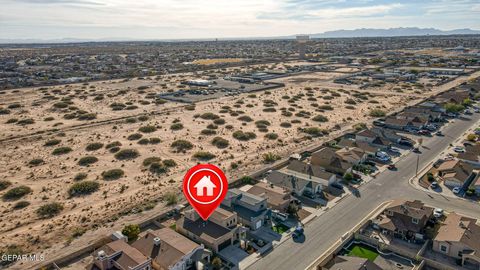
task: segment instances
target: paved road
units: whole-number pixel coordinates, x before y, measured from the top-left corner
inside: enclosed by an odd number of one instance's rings
[[[398,171],[385,171],[368,183],[360,187],[358,197],[351,195],[342,200],[330,210],[308,224],[305,229],[305,242],[297,243],[292,240],[287,241],[277,247],[263,258],[251,265],[248,269],[273,269],[277,270],[288,269],[304,269],[327,250],[343,235],[350,230],[367,215],[383,202],[397,198],[412,199],[419,199],[429,205],[442,208],[448,211],[455,211],[470,216],[480,218],[480,205],[466,200],[452,198],[419,190],[410,185],[409,181],[415,174],[418,153],[410,153],[397,163]],[[435,137],[424,139],[422,151],[419,161],[419,171],[433,161],[465,132],[480,120],[480,114],[475,114],[468,120],[457,119],[443,129],[444,137]]]

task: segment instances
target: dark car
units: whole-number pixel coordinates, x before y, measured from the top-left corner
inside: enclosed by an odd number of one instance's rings
[[[431,136],[431,132],[427,130],[421,130],[417,133],[420,135],[427,136]]]
[[[442,132],[440,131],[438,131],[434,134],[437,136],[444,136]]]
[[[394,171],[392,170],[397,170],[397,166],[396,168],[395,164],[391,164],[390,165],[389,164],[387,168],[389,168],[387,169]]]

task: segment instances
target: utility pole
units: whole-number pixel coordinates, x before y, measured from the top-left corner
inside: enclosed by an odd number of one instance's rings
[[[419,165],[419,161],[420,155],[417,154],[416,170],[416,172],[415,176],[418,176]]]

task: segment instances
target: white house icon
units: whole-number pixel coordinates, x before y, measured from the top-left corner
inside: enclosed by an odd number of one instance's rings
[[[211,182],[210,176],[204,176],[201,180],[196,183],[194,187],[196,190],[197,197],[198,196],[204,196],[204,189],[206,189],[206,196],[213,196],[213,189],[216,188],[216,185]]]

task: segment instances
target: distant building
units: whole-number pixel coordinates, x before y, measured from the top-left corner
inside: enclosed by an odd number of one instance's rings
[[[253,230],[257,230],[262,226],[266,224],[271,214],[270,210],[267,206],[267,199],[233,188],[234,189],[229,189],[226,196],[222,202],[221,207],[237,214],[239,223],[241,223],[245,226]]]

